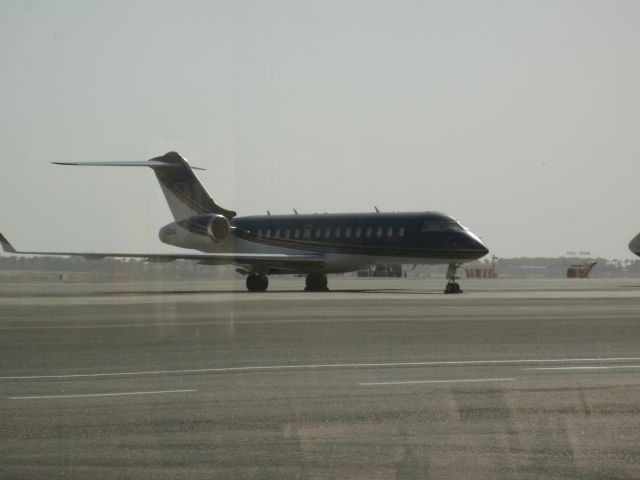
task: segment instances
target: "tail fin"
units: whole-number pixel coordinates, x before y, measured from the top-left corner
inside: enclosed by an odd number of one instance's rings
[[[217,205],[201,184],[193,172],[197,167],[192,168],[184,158],[176,152],[169,152],[164,155],[140,162],[52,162],[56,164],[67,165],[98,166],[146,166],[152,168],[159,182],[173,216],[176,221],[187,217],[199,214],[213,213],[220,214],[230,219],[236,216],[236,212],[225,209]]]

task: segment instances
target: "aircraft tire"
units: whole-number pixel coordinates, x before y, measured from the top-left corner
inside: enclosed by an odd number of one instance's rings
[[[266,275],[256,274],[248,274],[246,280],[246,287],[249,292],[263,292],[267,290],[268,286],[268,278]]]
[[[328,291],[328,280],[325,274],[320,275],[316,274],[310,274],[306,276],[305,287],[305,291]]]
[[[460,286],[457,282],[448,282],[446,286],[444,292],[446,294],[458,294],[463,293],[463,291]]]
[[[259,290],[257,291],[264,292],[268,289],[268,287],[269,281],[267,275],[260,275],[259,278],[258,282],[259,286]]]

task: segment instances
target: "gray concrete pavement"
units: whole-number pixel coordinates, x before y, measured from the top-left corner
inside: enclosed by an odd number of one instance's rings
[[[629,280],[464,280],[465,295],[442,296],[443,280],[331,278],[331,293],[303,293],[301,279],[275,279],[269,293],[247,294],[240,282],[94,284],[56,283],[0,285],[0,478],[525,478],[640,478],[640,282]]]

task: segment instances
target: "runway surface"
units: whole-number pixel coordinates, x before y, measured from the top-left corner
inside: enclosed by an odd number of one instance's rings
[[[464,295],[442,295],[443,280],[330,278],[330,293],[302,293],[303,278],[274,278],[267,293],[246,293],[242,281],[79,284],[74,282],[0,283],[0,479],[15,478],[274,478],[437,479],[640,478],[640,280],[463,280]]]

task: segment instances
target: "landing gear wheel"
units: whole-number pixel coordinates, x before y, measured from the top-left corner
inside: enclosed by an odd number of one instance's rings
[[[328,291],[328,281],[326,275],[310,274],[306,277],[305,287],[305,291]]]
[[[268,286],[268,276],[261,274],[249,274],[246,279],[246,286],[248,291],[253,292],[263,292],[267,290]]]
[[[446,286],[444,292],[446,294],[456,294],[463,293],[463,291],[460,286],[457,282],[448,282]]]
[[[457,270],[460,265],[458,264],[452,263],[448,265],[447,276],[448,282],[444,291],[445,294],[459,294],[464,293],[460,286],[456,281],[456,274]]]

